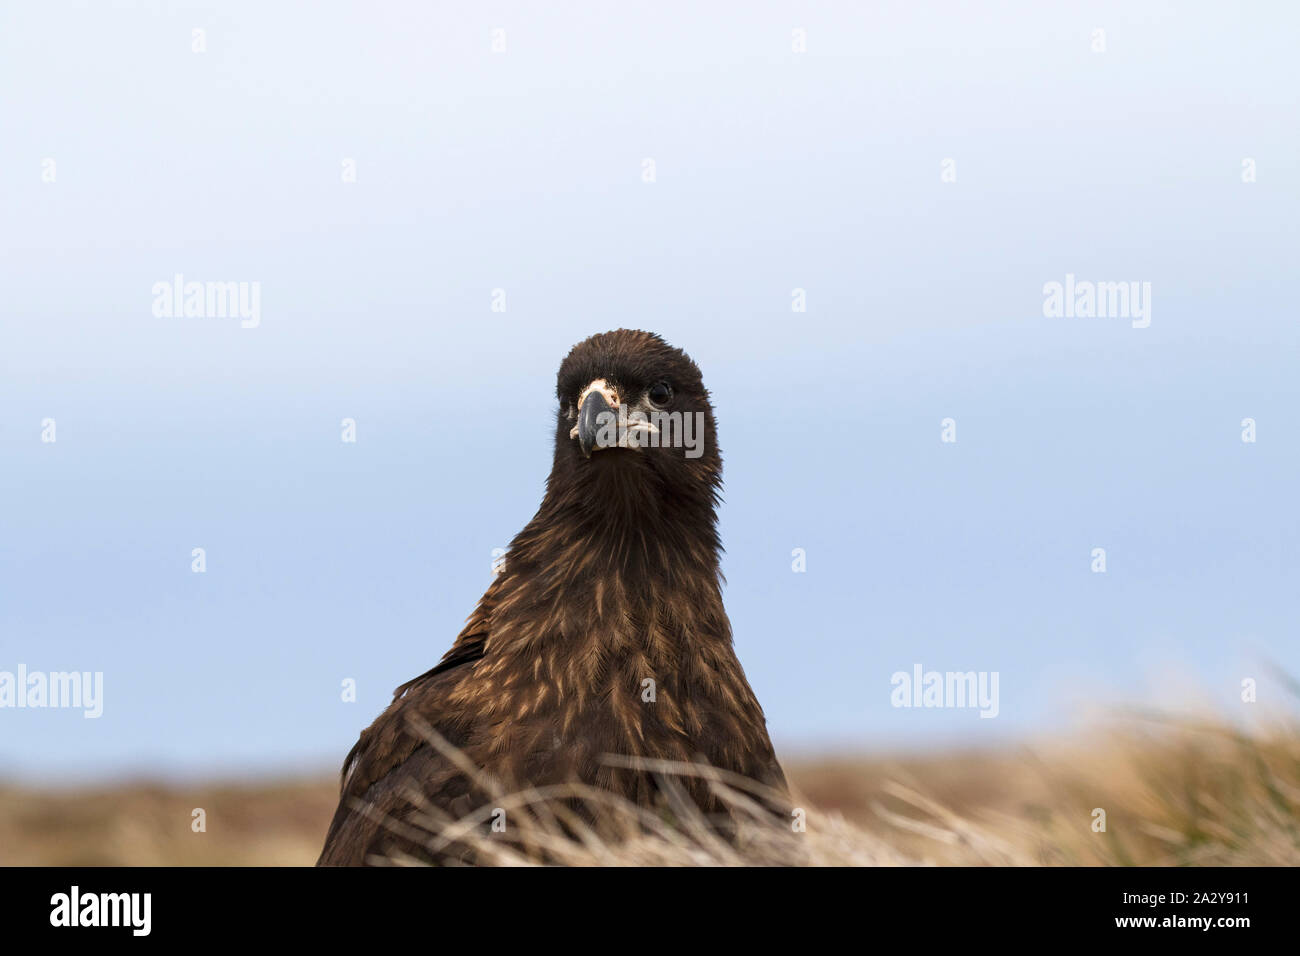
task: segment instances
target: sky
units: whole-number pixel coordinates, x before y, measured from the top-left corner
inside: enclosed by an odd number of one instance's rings
[[[1269,664],[1300,675],[1298,244],[1300,125],[1296,5],[952,3],[69,4],[54,0],[0,10],[0,670],[102,672],[103,711],[0,707],[0,776],[40,779],[267,774],[332,769],[400,683],[433,666],[491,580],[491,558],[535,513],[550,465],[556,368],[573,343],[611,327],[650,328],[694,356],[714,397],[724,462],[725,597],[738,651],[780,753],[994,746],[1068,729],[1099,709],[1172,706],[1248,719],[1241,681],[1259,679],[1258,708],[1287,705]],[[999,674],[999,710],[893,707],[891,676],[914,668]],[[155,285],[184,280],[258,284],[258,319],[157,314]],[[1147,288],[1148,318],[1045,316],[1045,286],[1067,279]]]

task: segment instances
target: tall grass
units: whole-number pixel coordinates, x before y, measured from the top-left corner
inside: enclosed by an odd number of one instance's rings
[[[672,800],[666,812],[653,813],[581,787],[496,794],[482,812],[454,820],[427,809],[418,822],[418,839],[444,848],[450,841],[472,841],[477,862],[494,865],[823,865],[1300,865],[1300,726],[1282,722],[1249,734],[1220,722],[1130,712],[1116,717],[1109,729],[1019,747],[988,751],[787,761],[795,807],[803,811],[801,833],[787,803],[774,813],[775,796],[745,781],[695,765],[653,764]],[[333,775],[307,780],[176,787],[144,782],[76,789],[0,785],[0,864],[310,865],[317,856],[338,795]],[[734,822],[734,833],[725,839],[681,796],[689,780],[703,780]],[[602,806],[601,827],[566,812],[570,798],[583,798]],[[505,809],[506,833],[493,833],[487,825],[495,808]],[[192,830],[194,808],[205,810],[206,832]],[[1105,811],[1105,831],[1094,830],[1095,810]]]
[[[1292,723],[1255,736],[1219,723],[1131,713],[1113,728],[1058,747],[967,758],[953,766],[928,760],[821,766],[796,775],[795,814],[786,815],[790,801],[751,782],[702,765],[622,761],[654,774],[667,798],[667,811],[653,812],[591,788],[576,786],[499,793],[477,813],[454,821],[429,808],[418,820],[427,846],[440,852],[452,844],[469,848],[475,862],[492,865],[694,866],[1022,865],[1300,865],[1300,730]],[[685,797],[686,780],[703,780],[732,825],[727,837]],[[567,809],[574,799],[599,808],[599,827]],[[507,822],[503,832],[488,827],[494,814]],[[401,864],[417,861],[398,857],[371,861]]]

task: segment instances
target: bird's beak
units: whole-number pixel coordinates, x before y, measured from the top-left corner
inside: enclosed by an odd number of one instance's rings
[[[616,391],[602,379],[596,379],[583,390],[579,400],[578,421],[570,433],[570,437],[577,437],[583,456],[589,458],[592,450],[604,447],[596,443],[598,431],[611,419],[601,420],[601,415],[607,413],[614,416],[619,405],[619,397]]]

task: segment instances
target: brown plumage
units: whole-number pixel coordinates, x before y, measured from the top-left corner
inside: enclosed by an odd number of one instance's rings
[[[344,763],[340,801],[318,865],[357,865],[399,853],[437,861],[403,826],[419,819],[422,800],[455,820],[490,800],[461,765],[420,730],[427,725],[505,789],[582,781],[645,806],[663,799],[654,773],[611,765],[605,755],[707,763],[783,790],[786,785],[766,730],[764,715],[736,657],[722,598],[715,510],[721,483],[721,464],[709,396],[694,361],[650,332],[620,330],[593,336],[575,347],[560,366],[554,463],[538,513],[512,541],[501,571],[438,666],[398,688],[392,703],[361,736]],[[704,425],[698,457],[690,447],[610,447],[611,432],[597,433],[597,426],[634,411],[687,414]],[[683,782],[705,813],[718,812],[705,785]],[[669,445],[672,419],[650,419],[662,423],[660,445]],[[634,429],[624,445],[646,440],[648,432]],[[647,680],[653,681],[654,701],[646,701]]]

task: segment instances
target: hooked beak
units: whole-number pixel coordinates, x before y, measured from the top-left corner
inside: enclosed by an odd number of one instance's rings
[[[579,410],[577,430],[580,449],[585,457],[589,458],[593,447],[604,447],[596,445],[597,432],[609,419],[600,419],[603,414],[614,415],[613,410],[601,392],[593,391],[583,402]]]
[[[583,456],[589,458],[593,448],[597,450],[606,446],[597,444],[597,435],[601,428],[614,420],[619,403],[619,397],[616,391],[606,383],[604,379],[597,379],[587,386],[580,398],[577,424],[570,433],[570,437],[577,437]],[[611,417],[602,419],[603,414]]]
[[[603,379],[596,379],[583,390],[578,400],[577,423],[570,431],[570,438],[577,438],[582,455],[589,459],[593,450],[612,448],[639,449],[649,442],[657,441],[660,430],[658,426],[647,419],[644,403],[633,407],[630,402],[621,403],[619,393]]]

